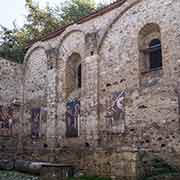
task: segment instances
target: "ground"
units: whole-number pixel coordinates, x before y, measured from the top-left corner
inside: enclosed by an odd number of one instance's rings
[[[0,180],[39,180],[39,177],[34,176],[21,173],[13,171],[0,171]]]

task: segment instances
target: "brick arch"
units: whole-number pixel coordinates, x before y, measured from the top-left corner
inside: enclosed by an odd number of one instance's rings
[[[24,96],[26,85],[26,81],[27,81],[29,77],[27,79],[27,75],[28,69],[27,70],[28,66],[28,63],[30,59],[33,54],[34,53],[38,51],[42,51],[41,54],[43,54],[43,58],[45,58],[46,62],[44,63],[46,67],[44,68],[48,69],[46,68],[47,66],[47,61],[48,59],[46,51],[44,47],[40,46],[36,46],[36,47],[31,50],[30,50],[25,59],[23,70],[23,96]],[[30,68],[30,71],[34,69],[33,67],[31,70]],[[39,58],[41,58],[40,56]],[[37,71],[36,69],[35,71]]]
[[[31,48],[30,48],[26,55],[24,63],[23,71],[23,75],[22,96],[22,104],[23,102],[22,111],[22,117],[25,122],[24,128],[26,128],[25,136],[27,136],[27,141],[31,142],[31,137],[37,138],[42,138],[41,133],[46,131],[46,127],[42,127],[42,122],[45,121],[46,123],[47,118],[46,111],[45,113],[44,109],[47,105],[47,95],[46,97],[47,91],[47,59],[48,61],[47,53],[45,47],[38,44],[34,44],[36,45]],[[36,126],[35,122],[29,121],[27,117],[33,117],[32,113],[43,114],[43,121],[41,119],[39,115],[39,117],[37,134],[33,134],[36,132],[34,127],[36,127]],[[30,142],[27,146],[31,146]]]
[[[81,61],[82,59],[80,54],[79,53],[73,52],[68,58],[67,62],[65,64],[65,82],[66,96],[67,96],[75,90],[77,90],[79,88],[78,85],[78,68],[80,64],[81,66]]]
[[[81,47],[84,47],[85,49],[85,33],[82,31],[78,29],[75,29],[67,31],[63,34],[58,46],[57,47],[57,85],[58,99],[62,98],[64,101],[67,97],[66,88],[66,77],[64,72],[66,71],[67,63],[69,57],[74,53],[79,54],[82,61],[85,57],[85,54]],[[75,38],[77,38],[76,35],[77,32],[78,37],[81,37],[80,40],[75,42],[70,45],[70,48],[68,48],[68,46],[67,42],[70,41],[71,43],[71,36],[73,39],[75,34]],[[78,48],[73,48],[76,46],[76,42],[79,45]],[[64,53],[64,49],[68,51],[65,51]],[[62,55],[64,54],[65,56]]]
[[[72,30],[68,32],[65,33],[59,43],[57,47],[58,51],[58,58],[60,55],[60,51],[59,51],[62,45],[66,38],[68,38],[69,35],[73,33],[79,32],[83,34],[84,38],[85,36],[85,32],[82,32],[84,31],[77,29],[73,29],[75,30]]]
[[[140,81],[140,85],[142,86],[146,83],[148,78],[149,80],[150,76],[152,80],[156,77],[160,77],[160,75],[151,77],[152,72],[158,72],[160,73],[163,68],[163,64],[161,40],[161,28],[159,24],[154,22],[152,23],[148,23],[143,26],[140,30],[138,34],[138,41],[139,57],[139,61]]]
[[[140,27],[140,30],[138,32],[138,43],[139,49],[148,48],[150,42],[153,38],[157,38],[161,40],[161,28],[159,24],[155,22],[150,22],[152,23],[148,23],[144,25],[142,26],[144,27]],[[151,35],[149,38],[148,35]],[[146,41],[146,42],[143,41],[147,40]]]
[[[37,45],[34,46],[28,50],[25,56],[23,65],[24,65],[23,69],[23,73],[25,76],[26,66],[27,68],[27,63],[29,58],[36,50],[40,49],[44,50],[44,51],[46,55],[47,58],[48,56],[46,52],[47,48],[46,50],[45,46],[37,44]]]
[[[43,50],[46,56],[46,59],[48,57],[46,51],[45,47],[43,46],[38,45],[34,47],[33,47],[30,49],[29,50],[26,54],[25,59],[24,57],[23,70],[23,81],[22,79],[23,87],[23,100],[24,98],[25,88],[26,74],[27,67],[28,61],[30,57],[35,51],[39,50]]]
[[[108,27],[102,37],[98,46],[98,48],[97,52],[99,53],[106,38],[109,32],[113,26],[126,12],[131,8],[142,1],[144,0],[135,0],[132,2],[119,13],[111,22],[108,26]],[[131,1],[133,0],[129,0]]]

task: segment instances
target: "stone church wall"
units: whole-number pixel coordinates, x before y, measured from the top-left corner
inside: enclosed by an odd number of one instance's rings
[[[17,77],[17,83],[13,84],[11,75],[4,74],[5,78],[9,78],[7,82],[7,90],[2,91],[3,98],[2,102],[11,102],[14,97],[21,97],[22,103],[21,109],[22,115],[22,123],[21,140],[23,151],[20,158],[74,164],[85,173],[107,176],[137,176],[138,172],[139,159],[138,152],[142,150],[158,152],[160,157],[179,165],[179,161],[168,154],[174,154],[178,156],[180,147],[179,140],[180,86],[179,88],[180,30],[179,8],[180,4],[178,0],[131,0],[127,0],[119,7],[88,21],[70,26],[60,35],[49,40],[36,42],[27,52],[23,66],[22,85],[19,84],[19,73]],[[145,67],[145,58],[150,50],[146,45],[153,39],[159,39],[162,52],[162,65],[159,69],[153,70]],[[80,66],[82,76],[80,85],[78,75]],[[16,91],[11,91],[14,86]]]
[[[34,156],[30,154],[32,153],[36,154],[37,150],[39,155],[39,151],[46,149],[46,144],[47,122],[47,90],[48,86],[47,75],[47,56],[45,50],[42,48],[37,48],[39,49],[35,49],[32,53],[30,53],[28,57],[28,61],[25,61],[24,66],[24,74],[23,80],[24,84],[23,95],[24,98],[23,107],[24,133],[24,137],[22,143],[27,155]],[[33,158],[37,158],[39,157],[35,157]]]
[[[100,52],[101,57],[100,66],[100,103],[102,107],[100,114],[101,123],[100,128],[102,130],[102,134],[106,134],[111,139],[111,143],[120,144],[126,146],[144,148],[149,148],[155,150],[174,150],[178,152],[179,145],[179,126],[178,97],[177,90],[179,79],[178,60],[180,56],[178,48],[179,49],[180,20],[177,19],[179,12],[176,7],[180,6],[178,1],[160,1],[156,2],[152,1],[143,1],[130,9],[120,18],[113,24],[111,29],[105,39]],[[162,69],[152,72],[141,73],[140,52],[138,45],[139,41],[139,34],[141,30],[145,25],[150,24],[153,26],[153,23],[158,25],[160,28],[163,63]],[[107,115],[108,107],[112,105],[108,98],[115,92],[125,92],[125,117],[121,121],[119,133],[117,129],[113,127],[105,127],[110,118]],[[146,83],[141,83],[143,79]],[[121,129],[125,127],[122,133]],[[106,140],[105,144],[110,140]],[[104,139],[102,136],[102,142]]]
[[[69,27],[59,36],[53,39],[43,42],[36,43],[29,51],[30,53],[34,47],[38,53],[40,51],[37,47],[43,46],[46,50],[47,56],[47,80],[48,88],[47,92],[48,112],[46,135],[46,142],[48,146],[57,148],[56,160],[70,162],[77,161],[81,155],[78,151],[82,148],[112,147],[125,147],[130,150],[135,149],[151,149],[157,151],[174,151],[178,154],[179,142],[179,129],[178,92],[177,88],[179,73],[178,67],[179,51],[179,31],[180,23],[178,18],[179,14],[178,7],[180,2],[171,0],[163,1],[137,1],[126,1],[122,6],[92,20],[79,24],[75,24]],[[140,49],[141,40],[140,31],[148,24],[152,25],[151,29],[158,26],[160,30],[148,37],[149,39],[156,36],[160,37],[162,50],[163,62],[162,70],[141,74]],[[77,99],[80,100],[80,112],[79,137],[66,138],[66,120],[67,102]],[[81,89],[76,89],[68,93],[70,71],[68,64],[73,54],[79,54],[82,67],[82,85]],[[111,111],[113,100],[119,96],[122,100],[122,112],[117,122],[113,122]],[[34,58],[39,60],[40,56],[36,53]]]
[[[21,80],[22,76],[22,66],[21,64],[17,64],[11,61],[1,58],[0,59],[0,71],[1,75],[0,97],[1,104],[14,103],[21,101],[22,97],[22,84]]]
[[[13,158],[14,155],[17,150],[18,141],[19,133],[19,129],[21,126],[21,112],[22,92],[22,66],[21,64],[17,64],[11,61],[1,58],[0,59],[0,111],[0,150],[1,152],[0,157],[5,159],[8,158]]]

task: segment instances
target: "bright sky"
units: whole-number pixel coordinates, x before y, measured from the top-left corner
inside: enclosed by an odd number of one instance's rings
[[[12,26],[12,22],[15,20],[17,24],[21,26],[24,22],[25,12],[26,12],[25,7],[25,0],[0,0],[1,1],[2,1],[0,8],[0,24],[1,24],[7,27],[11,28]],[[47,0],[36,0],[36,2],[39,1],[41,6],[45,5],[47,1]],[[50,1],[52,5],[61,1],[63,0],[48,0],[49,1]]]
[[[24,22],[25,10],[25,0],[0,0],[1,1],[0,12],[0,24],[9,28],[13,28],[12,23],[15,19],[17,25],[22,26]],[[41,7],[43,7],[47,2],[52,6],[56,4],[59,4],[65,1],[66,0],[36,0],[34,1],[39,2]],[[95,0],[98,2],[102,2],[105,0]]]

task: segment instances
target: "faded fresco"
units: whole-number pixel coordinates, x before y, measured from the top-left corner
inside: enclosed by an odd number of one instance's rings
[[[66,106],[67,109],[66,114],[66,136],[69,137],[77,137],[79,134],[79,124],[80,108],[80,101],[78,100],[73,100],[69,102],[68,102]]]
[[[178,103],[178,108],[179,122],[179,131],[180,129],[180,83],[178,80],[177,85],[177,87],[175,91],[176,91],[177,95]]]
[[[116,129],[116,127],[120,128],[120,130],[124,131],[125,129],[126,124],[125,121],[125,97],[126,93],[123,91],[121,92],[116,92],[112,93],[112,94],[108,101],[107,105],[106,120],[107,118],[106,124],[107,128],[112,127],[112,128],[115,127]]]
[[[40,137],[40,127],[41,113],[41,108],[34,108],[31,110],[32,116],[31,131],[32,138],[35,139]]]
[[[12,135],[12,129],[14,124],[16,120],[15,119],[15,114],[14,116],[15,110],[13,107],[9,106],[0,106],[0,135]]]

